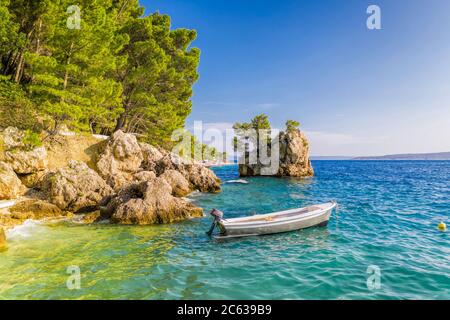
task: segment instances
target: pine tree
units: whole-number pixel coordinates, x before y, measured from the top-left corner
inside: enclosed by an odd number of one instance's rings
[[[298,128],[300,125],[301,124],[297,121],[293,120],[287,120],[285,126],[286,124],[286,131],[292,131],[298,129]]]
[[[124,27],[123,32],[129,36],[130,42],[125,47],[122,54],[128,57],[125,67],[118,70],[119,79],[123,87],[123,96],[122,101],[124,111],[119,118],[115,130],[122,129],[131,132],[136,132],[144,136],[147,141],[158,144],[169,144],[171,133],[176,129],[184,126],[185,119],[190,114],[192,106],[190,99],[192,95],[192,86],[198,78],[197,69],[200,53],[198,49],[188,47],[196,36],[196,32],[184,29],[170,30],[170,19],[167,15],[154,14],[147,17],[132,20]]]
[[[34,119],[48,131],[57,132],[62,122],[75,130],[109,134],[118,129],[136,133],[143,140],[168,147],[171,143],[170,138],[173,131],[184,127],[185,120],[192,110],[192,86],[198,78],[197,68],[199,63],[200,50],[190,47],[196,36],[196,31],[184,29],[171,30],[170,18],[165,15],[155,14],[144,17],[144,10],[137,0],[78,0],[75,5],[72,0],[0,0],[0,70],[3,75],[0,79],[1,85],[7,92],[0,92],[1,125],[5,124],[11,112],[18,113],[21,104],[27,106]],[[79,27],[76,25],[79,8]],[[12,122],[21,122],[19,117]]]
[[[42,105],[44,113],[49,115],[53,121],[52,129],[56,132],[61,122],[68,122],[74,129],[94,131],[95,127],[107,127],[120,105],[121,86],[112,79],[105,76],[115,68],[115,61],[114,52],[118,52],[123,44],[114,37],[114,24],[111,17],[106,10],[109,0],[95,1],[84,0],[79,2],[81,21],[79,28],[69,28],[67,24],[68,15],[66,10],[70,5],[70,1],[62,1],[65,5],[59,4],[51,5],[45,16],[45,23],[54,27],[48,29],[45,35],[46,42],[41,44],[41,50],[52,54],[31,53],[27,55],[30,65],[32,77],[30,88],[34,98]]]

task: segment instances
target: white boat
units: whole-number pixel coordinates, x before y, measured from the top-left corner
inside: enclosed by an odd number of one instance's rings
[[[292,231],[317,226],[327,226],[332,210],[336,207],[337,203],[333,201],[327,203],[311,205],[306,207],[277,212],[246,217],[223,219],[223,213],[218,210],[213,209],[210,214],[215,218],[213,224],[208,232],[211,236],[213,231],[216,226],[220,229],[220,234],[214,237],[219,239],[226,238],[239,237],[261,235],[278,233]]]

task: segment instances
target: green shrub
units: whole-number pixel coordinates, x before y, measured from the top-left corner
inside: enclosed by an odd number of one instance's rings
[[[42,142],[40,138],[39,134],[36,133],[30,130],[27,130],[26,129],[24,138],[22,140],[23,143],[25,148],[27,149],[31,149],[42,146]]]

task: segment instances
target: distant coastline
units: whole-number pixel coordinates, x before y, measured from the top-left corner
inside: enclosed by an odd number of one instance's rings
[[[310,160],[405,160],[428,161],[435,161],[450,160],[450,152],[443,152],[439,153],[430,153],[408,154],[397,154],[378,156],[351,157],[347,156],[312,156]]]
[[[354,157],[346,156],[311,156],[310,159],[313,160],[352,160],[353,158]]]

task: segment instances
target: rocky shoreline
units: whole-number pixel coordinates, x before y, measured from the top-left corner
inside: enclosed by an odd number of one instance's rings
[[[217,193],[221,191],[220,180],[212,171],[203,165],[180,157],[161,148],[138,142],[135,135],[117,131],[107,140],[79,137],[67,137],[55,136],[45,140],[42,146],[27,147],[24,142],[26,133],[10,126],[0,134],[0,200],[8,200],[15,199],[15,204],[7,208],[0,209],[0,239],[5,230],[18,225],[29,219],[52,219],[64,217],[87,223],[92,223],[107,219],[112,223],[121,224],[137,224],[141,225],[169,223],[191,218],[203,216],[203,210],[182,197],[194,191]],[[73,149],[80,148],[80,144],[82,149],[74,154]]]

